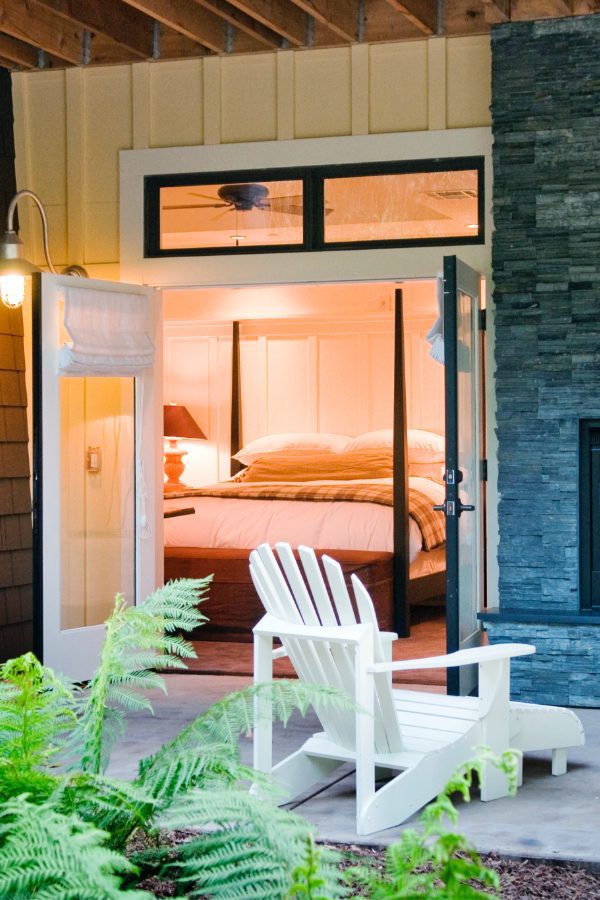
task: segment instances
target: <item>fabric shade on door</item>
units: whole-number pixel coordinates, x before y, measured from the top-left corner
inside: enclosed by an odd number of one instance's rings
[[[151,310],[146,296],[82,288],[69,288],[65,292],[64,326],[72,340],[64,345],[59,352],[59,374],[70,376],[93,376],[130,377],[139,375],[153,365],[155,349],[151,338],[152,328]]]

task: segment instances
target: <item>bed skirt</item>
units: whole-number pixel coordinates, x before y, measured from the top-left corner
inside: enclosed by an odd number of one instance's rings
[[[253,627],[263,615],[264,611],[250,578],[248,558],[251,550],[178,547],[165,547],[164,576],[166,581],[178,578],[201,578],[214,574],[207,599],[202,604],[202,609],[209,621],[194,634],[195,638],[211,640],[251,641]],[[351,574],[356,574],[368,590],[375,606],[381,630],[393,630],[393,554],[388,552],[333,550],[318,550],[318,556],[327,553],[340,562],[349,586]]]

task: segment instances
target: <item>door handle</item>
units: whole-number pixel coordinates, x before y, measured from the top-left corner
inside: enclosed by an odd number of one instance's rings
[[[446,517],[453,516],[460,516],[463,512],[475,510],[475,506],[470,504],[463,504],[460,499],[456,501],[452,500],[447,500],[442,504],[432,506],[434,511],[443,511]]]

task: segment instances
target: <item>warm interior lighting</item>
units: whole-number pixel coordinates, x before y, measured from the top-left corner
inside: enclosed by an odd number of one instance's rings
[[[41,270],[20,255],[23,243],[14,229],[14,216],[19,199],[26,197],[31,198],[37,206],[42,222],[43,245],[47,264],[51,273],[56,274],[56,270],[52,263],[49,252],[48,235],[48,225],[45,210],[39,197],[32,191],[26,189],[16,192],[9,205],[7,219],[7,228],[0,241],[0,298],[5,305],[10,308],[19,308],[23,303],[25,291],[25,277]],[[70,266],[63,270],[63,274],[78,275],[87,278],[87,272],[81,266]]]
[[[185,464],[181,458],[188,452],[178,447],[178,438],[206,440],[206,436],[200,427],[184,405],[169,404],[164,406],[164,436],[169,440],[169,445],[165,452],[165,473],[167,480],[164,485],[164,491],[184,490],[187,486],[180,480],[185,468]]]
[[[0,296],[3,303],[8,307],[14,309],[19,307],[23,304],[25,292],[25,276],[16,274],[0,276]]]

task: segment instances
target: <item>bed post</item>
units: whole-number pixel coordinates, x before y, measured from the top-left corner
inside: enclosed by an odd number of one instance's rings
[[[409,553],[408,504],[408,468],[406,434],[406,410],[404,360],[402,290],[396,289],[395,295],[394,391],[394,397],[393,494],[393,528],[394,550],[393,581],[393,613],[394,629],[401,638],[410,634],[410,609],[408,601]]]
[[[232,371],[231,394],[231,422],[230,445],[230,474],[235,475],[244,467],[232,457],[240,450],[241,413],[240,376],[239,333],[239,322],[235,320],[232,324]]]

